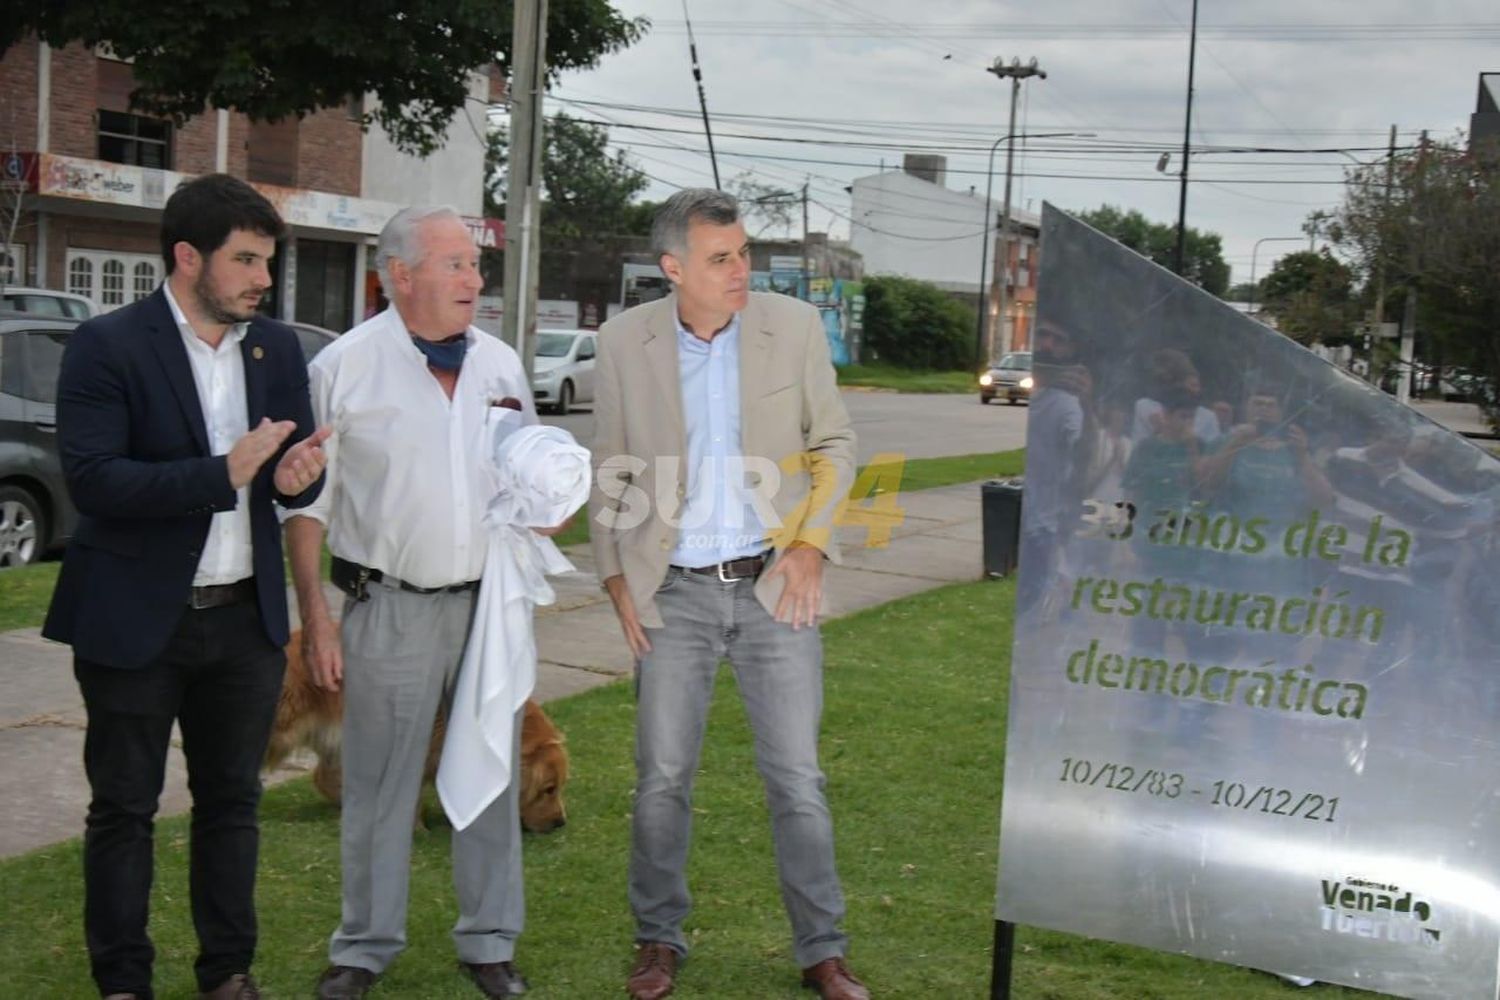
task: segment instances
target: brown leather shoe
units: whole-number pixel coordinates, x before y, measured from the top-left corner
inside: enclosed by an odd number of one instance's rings
[[[842,958],[834,957],[803,970],[803,985],[817,990],[823,1000],[869,1000],[870,994],[861,981],[854,976]]]
[[[672,992],[679,959],[678,953],[670,946],[664,943],[647,941],[639,943],[635,964],[627,982],[627,991],[634,1000],[659,1000]]]
[[[261,1000],[261,994],[253,978],[246,974],[235,974],[212,990],[199,994],[199,1000]]]
[[[503,998],[522,995],[526,992],[528,985],[525,979],[510,961],[490,963],[461,963],[480,990],[491,1000],[499,1000]]]
[[[118,992],[104,996],[103,1000],[139,1000],[139,994]]]
[[[378,978],[377,974],[361,967],[345,966],[331,966],[321,975],[316,992],[319,1000],[362,1000]]]

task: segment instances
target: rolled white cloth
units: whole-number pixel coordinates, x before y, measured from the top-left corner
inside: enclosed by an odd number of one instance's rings
[[[589,494],[590,454],[563,429],[544,426],[515,426],[521,414],[498,409],[490,411],[490,471],[498,488],[483,517],[488,531],[487,553],[472,626],[457,681],[436,783],[441,801],[454,829],[464,829],[507,788],[515,770],[511,756],[517,713],[534,689],[537,657],[533,623],[533,606],[551,604],[556,597],[545,576],[575,570],[553,542],[530,529],[558,525],[584,505]]]

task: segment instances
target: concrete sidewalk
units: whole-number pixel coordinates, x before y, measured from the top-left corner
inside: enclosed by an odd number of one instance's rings
[[[80,835],[89,795],[81,764],[85,716],[67,647],[41,639],[36,628],[0,634],[0,664],[4,664],[4,690],[0,697],[0,758],[7,763],[0,776],[0,801],[6,802],[7,822],[0,826],[0,857],[7,857]],[[828,616],[838,616],[949,583],[976,580],[982,575],[980,487],[973,483],[900,495],[905,517],[885,549],[863,548],[863,530],[844,531],[845,563],[827,569]],[[558,602],[537,612],[540,667],[536,696],[543,702],[628,677],[632,666],[609,601],[600,589],[587,545],[567,551],[579,572],[553,580]],[[190,806],[181,751],[173,747],[160,809],[162,816],[182,812]],[[279,770],[270,780],[282,780],[304,773],[299,767]]]

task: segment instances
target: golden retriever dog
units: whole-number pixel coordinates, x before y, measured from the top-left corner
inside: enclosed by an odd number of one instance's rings
[[[286,648],[287,666],[264,766],[268,771],[282,764],[293,751],[306,748],[318,757],[313,773],[313,784],[330,803],[341,803],[341,731],[343,702],[342,691],[330,691],[316,685],[301,656],[301,633],[294,632]],[[521,797],[519,805],[521,823],[527,831],[546,833],[566,824],[566,813],[563,792],[569,773],[569,760],[563,736],[536,701],[528,699],[524,710],[519,771]],[[432,735],[424,775],[425,783],[434,782],[446,728],[446,712],[440,712]]]

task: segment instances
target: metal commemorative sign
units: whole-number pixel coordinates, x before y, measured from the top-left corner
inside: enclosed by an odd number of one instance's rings
[[[1500,464],[1492,455],[1050,206],[1045,213],[1027,459],[1000,845],[996,918],[1415,998],[1496,998],[1500,944]]]

